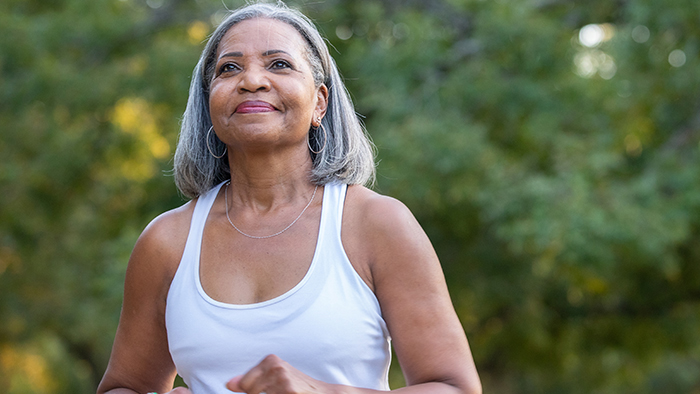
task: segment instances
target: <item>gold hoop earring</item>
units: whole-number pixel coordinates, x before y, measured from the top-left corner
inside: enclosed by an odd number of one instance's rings
[[[210,146],[209,140],[210,135],[213,130],[213,124],[208,131],[206,137],[206,145],[208,149],[210,154],[216,159],[220,159],[225,155],[227,151],[227,147],[226,146],[222,154],[218,156],[214,154]]]
[[[314,151],[311,146],[310,143],[310,138],[307,138],[307,145],[310,151],[315,154],[320,154],[325,149],[328,137],[327,136],[327,132],[325,128],[322,123],[321,119],[319,117],[318,121],[320,125],[316,127],[314,131],[317,131],[319,127],[323,130],[324,140],[323,145],[319,151]]]

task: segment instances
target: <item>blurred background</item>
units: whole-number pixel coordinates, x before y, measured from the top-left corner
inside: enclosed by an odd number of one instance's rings
[[[442,262],[452,297],[470,341],[486,393],[700,393],[700,3],[696,0],[325,0],[288,2],[310,16],[328,39],[348,87],[378,149],[378,191],[399,198],[411,208],[432,239]],[[244,4],[234,0],[1,0],[0,5],[0,393],[93,393],[105,369],[118,319],[125,268],[134,242],[145,225],[159,213],[183,204],[170,175],[180,118],[185,106],[191,73],[205,40],[228,9]],[[392,388],[402,385],[400,369],[393,367]]]

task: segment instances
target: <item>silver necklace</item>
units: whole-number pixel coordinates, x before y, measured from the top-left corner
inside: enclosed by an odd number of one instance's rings
[[[242,231],[236,226],[233,223],[230,218],[229,211],[227,196],[229,187],[231,183],[230,180],[226,186],[225,194],[226,216],[228,221],[235,230],[241,234],[249,238],[256,239],[263,239],[270,238],[274,237],[283,233],[293,226],[301,217],[311,204],[315,197],[319,185],[316,185],[314,191],[310,200],[301,212],[290,224],[280,231],[276,233],[270,235],[262,236],[255,236],[247,234]]]

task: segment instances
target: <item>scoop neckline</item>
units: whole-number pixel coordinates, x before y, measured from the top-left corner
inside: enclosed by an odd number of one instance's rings
[[[210,203],[200,231],[198,243],[196,263],[194,268],[195,282],[200,296],[211,305],[222,308],[240,310],[261,308],[278,303],[288,298],[300,290],[309,280],[317,263],[321,241],[324,233],[327,202],[326,204],[327,195],[325,185],[324,186],[322,201],[321,214],[316,242],[313,256],[308,269],[304,276],[297,284],[287,291],[280,295],[267,300],[253,303],[243,304],[236,304],[220,301],[213,298],[205,291],[201,282],[201,276],[200,271],[202,242],[206,221],[213,206],[217,196],[221,188],[226,182],[222,182],[215,191]]]

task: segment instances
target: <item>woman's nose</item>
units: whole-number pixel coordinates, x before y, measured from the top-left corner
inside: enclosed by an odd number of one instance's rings
[[[241,78],[238,85],[238,89],[240,93],[247,92],[251,92],[266,91],[270,89],[270,82],[268,78],[265,74],[265,70],[261,70],[257,68],[251,68],[243,71]]]

